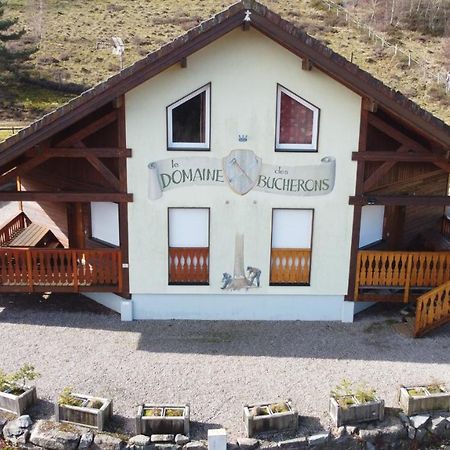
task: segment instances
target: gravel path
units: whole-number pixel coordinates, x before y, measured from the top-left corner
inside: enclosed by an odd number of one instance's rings
[[[241,407],[245,403],[291,398],[304,418],[299,433],[318,431],[329,425],[327,402],[329,391],[344,378],[366,382],[376,388],[388,406],[396,406],[398,385],[436,380],[450,384],[450,325],[426,338],[415,340],[397,334],[391,327],[392,319],[401,321],[396,306],[382,313],[378,307],[361,314],[354,324],[323,322],[249,322],[147,321],[122,323],[117,315],[82,297],[74,296],[55,296],[46,301],[36,296],[0,296],[0,369],[13,371],[25,363],[32,363],[41,374],[36,383],[41,401],[32,413],[34,417],[50,417],[53,412],[52,401],[65,386],[72,386],[76,391],[113,397],[116,416],[114,426],[133,433],[135,405],[144,400],[157,403],[191,403],[194,438],[206,438],[206,428],[225,426],[232,437],[243,436]]]

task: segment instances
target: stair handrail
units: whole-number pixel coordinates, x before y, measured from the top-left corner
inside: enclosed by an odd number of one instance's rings
[[[426,333],[435,329],[450,321],[450,280],[449,280],[439,286],[425,293],[417,299],[415,324],[413,333],[414,337],[418,337],[422,336]]]

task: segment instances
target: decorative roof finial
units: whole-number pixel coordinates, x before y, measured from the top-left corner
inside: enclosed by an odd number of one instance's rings
[[[246,10],[244,20],[244,22],[251,22],[251,17],[250,19],[251,14],[252,14],[250,10]]]

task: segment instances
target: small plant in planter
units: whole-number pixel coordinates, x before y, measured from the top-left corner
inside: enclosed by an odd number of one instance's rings
[[[254,405],[245,405],[243,409],[243,418],[246,431],[247,437],[251,437],[260,432],[291,430],[297,429],[298,425],[298,411],[293,408],[289,399],[288,401],[275,403],[265,403]]]
[[[437,383],[433,383],[428,385],[409,386],[411,387],[404,386],[400,388],[399,401],[402,408],[407,415],[413,415],[419,413],[433,411],[450,411],[450,391],[448,391],[444,385]]]
[[[66,387],[60,395],[55,405],[55,416],[57,421],[73,423],[95,428],[101,431],[103,430],[107,421],[111,418],[113,406],[111,399],[90,396],[88,395],[73,393],[71,387]]]
[[[347,380],[343,380],[335,389],[331,391],[329,405],[329,412],[336,426],[339,427],[348,424],[384,419],[384,400],[380,400],[377,396],[375,390],[364,385],[356,386]]]
[[[190,421],[190,409],[189,405],[151,405],[146,403],[139,405],[136,417],[136,434],[152,435],[153,434],[183,434],[189,437]]]
[[[31,365],[25,364],[16,372],[8,374],[0,370],[0,409],[15,413],[20,416],[26,411],[26,409],[35,403],[37,399],[36,386],[28,386],[28,382],[32,381],[39,377],[39,375]]]

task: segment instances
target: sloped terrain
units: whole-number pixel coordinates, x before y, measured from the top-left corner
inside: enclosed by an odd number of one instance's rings
[[[89,87],[116,73],[120,69],[118,57],[111,53],[111,36],[121,36],[126,46],[125,65],[129,65],[153,50],[230,5],[232,0],[217,1],[211,0],[153,0],[149,2],[142,0],[32,0],[9,0],[7,14],[19,17],[20,21],[29,31],[27,40],[39,44],[39,49],[33,56],[31,74],[33,78],[64,84],[71,83]],[[403,41],[414,56],[425,59],[429,64],[410,68],[404,57],[394,56],[392,50],[381,48],[380,44],[368,38],[367,33],[348,25],[343,14],[338,16],[334,10],[328,11],[322,0],[265,0],[265,4],[338,52],[382,80],[391,87],[397,89],[445,121],[450,122],[450,95],[446,94],[442,85],[426,81],[431,74],[443,71],[448,60],[448,41],[440,37],[423,36],[419,33],[392,28],[384,32],[386,38],[395,42]],[[29,85],[2,77],[0,93],[0,121],[21,120],[26,123],[68,100],[73,95]],[[364,19],[364,10],[356,8],[352,12]]]

